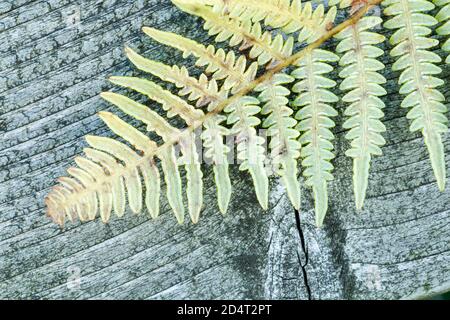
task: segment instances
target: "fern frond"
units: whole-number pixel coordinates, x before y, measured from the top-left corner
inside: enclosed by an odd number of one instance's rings
[[[431,163],[438,186],[441,191],[445,189],[446,172],[442,139],[442,134],[448,131],[447,120],[445,113],[447,109],[443,103],[445,97],[435,88],[444,84],[444,81],[436,77],[442,70],[433,64],[440,62],[441,58],[436,54],[427,50],[438,45],[440,41],[426,37],[432,32],[429,27],[437,24],[437,20],[424,12],[434,9],[434,5],[430,2],[425,0],[387,0],[382,3],[387,6],[384,10],[385,14],[393,17],[383,25],[388,29],[398,29],[390,38],[391,44],[395,46],[391,51],[391,55],[398,58],[391,68],[396,71],[402,71],[399,81],[401,85],[400,93],[406,95],[401,106],[407,108],[413,108],[407,113],[407,118],[412,120],[410,128],[411,131],[421,131],[430,156]]]
[[[440,27],[436,29],[436,32],[441,35],[448,36],[450,35],[450,0],[435,0],[434,3],[439,6],[443,6],[442,7],[436,16],[437,20],[443,23]],[[447,39],[444,44],[443,43],[442,49],[446,51],[450,51],[450,38],[447,38]],[[446,59],[446,63],[450,63],[450,54],[449,54]]]
[[[341,99],[345,102],[350,104],[345,111],[345,115],[351,117],[342,125],[346,129],[350,129],[345,137],[351,141],[351,147],[345,154],[353,159],[353,185],[356,204],[357,209],[362,209],[368,184],[370,162],[372,155],[382,155],[380,147],[386,143],[380,133],[385,131],[385,127],[380,120],[384,115],[381,109],[385,107],[383,101],[378,97],[386,94],[385,89],[379,85],[386,82],[385,78],[377,72],[383,69],[384,65],[375,59],[384,54],[382,50],[374,46],[384,41],[385,37],[376,33],[367,31],[382,23],[382,18],[371,16],[364,17],[356,24],[347,28],[336,36],[340,41],[336,49],[337,53],[343,53],[339,63],[343,68],[339,75],[344,79],[340,86],[342,91],[350,91]]]
[[[336,116],[337,112],[328,103],[338,102],[338,97],[328,89],[336,86],[336,82],[323,76],[334,69],[326,62],[334,62],[339,60],[338,56],[328,51],[320,49],[308,50],[304,57],[296,62],[298,68],[293,71],[291,75],[299,80],[293,87],[293,91],[299,94],[291,105],[301,108],[294,117],[300,121],[296,127],[302,134],[299,140],[302,145],[301,155],[302,159],[302,165],[306,168],[303,173],[306,178],[306,184],[312,188],[315,202],[316,224],[321,227],[328,207],[327,182],[333,179],[331,172],[333,167],[329,160],[334,159],[333,146],[330,141],[335,137],[330,130],[335,124],[330,118]]]
[[[143,161],[141,156],[124,144],[112,139],[103,137],[87,136],[86,140],[93,149],[85,149],[86,155],[90,160],[79,157],[75,160],[79,168],[69,168],[68,173],[76,179],[65,177],[58,179],[65,190],[64,197],[56,201],[54,192],[49,194],[46,200],[48,207],[48,214],[58,223],[63,224],[65,216],[61,214],[61,207],[64,214],[71,219],[76,215],[82,221],[95,219],[98,209],[104,222],[108,221],[112,207],[119,217],[123,215],[125,208],[125,185],[127,190],[129,204],[132,211],[136,213],[140,212],[142,208],[142,187],[139,171],[145,176],[146,192],[146,205],[152,217],[157,216],[159,211],[159,175],[152,156]],[[154,153],[157,145],[147,137],[134,128],[110,113],[102,112],[100,116],[112,130],[126,139],[145,155]],[[123,164],[118,164],[118,160]],[[59,190],[61,195],[61,186]]]
[[[186,190],[188,202],[188,207],[192,222],[197,224],[203,204],[203,183],[202,179],[203,175],[200,164],[195,139],[195,133],[191,133],[191,134],[184,136],[180,141],[182,156],[179,160],[179,164],[183,164],[185,165],[187,181],[187,188]]]
[[[176,161],[175,154],[173,149],[160,154],[163,168],[168,186],[168,199],[176,215],[179,222],[183,223],[184,212],[182,204],[181,193],[177,194],[181,189],[181,182],[178,177],[179,177],[177,166],[183,164],[186,170],[187,184],[187,193],[189,212],[192,220],[195,224],[198,220],[203,201],[202,188],[203,190],[202,175],[195,144],[192,135],[187,135],[181,136],[179,130],[170,126],[164,119],[146,107],[124,96],[113,93],[102,93],[103,98],[118,107],[124,112],[146,123],[148,131],[154,131],[166,141],[172,137],[177,135],[181,137],[179,145],[183,156]],[[134,141],[128,139],[125,132],[115,132],[134,145]],[[120,77],[115,78],[116,83],[122,83]],[[175,179],[169,180],[174,173]],[[123,79],[123,81],[132,81],[132,79]],[[115,129],[110,127],[113,131]]]
[[[257,35],[260,35],[260,27],[259,23],[255,23],[253,27],[249,27],[252,23],[252,19],[251,14],[245,14],[241,16],[237,12],[244,13],[241,9],[248,5],[244,4],[234,12],[237,14],[234,16],[230,14],[231,18],[213,12],[213,10],[201,1],[191,0],[177,0],[176,3],[182,9],[188,12],[201,16],[206,22],[205,28],[208,29],[212,26],[214,27],[212,34],[219,33],[218,37],[220,41],[231,37],[230,45],[234,45],[241,42],[245,37],[236,37],[237,31],[237,26],[247,26],[247,30],[255,28],[258,30]],[[330,178],[325,174],[314,174],[314,184],[313,191],[315,194],[317,224],[321,225],[327,209],[326,180]],[[323,35],[329,27],[329,23],[333,21],[336,13],[336,8],[333,8],[327,16],[327,20],[324,24],[324,28],[317,27],[319,24],[324,12],[323,6],[319,6],[313,15],[313,19],[315,19],[317,24],[314,33],[308,32],[308,28],[303,28],[300,34],[299,40],[307,40],[311,42]],[[290,195],[291,200],[295,206],[299,205],[299,192],[294,193],[293,188],[297,183],[292,177],[289,183]],[[277,64],[277,59],[273,54],[269,60],[263,59],[261,62],[258,58],[258,64],[263,64],[270,60],[273,65]],[[261,49],[255,41],[248,43],[252,48],[250,55],[252,58],[252,51]],[[298,25],[291,25],[285,28],[285,31],[292,32],[299,30]],[[306,18],[310,17],[311,13],[309,10],[313,7],[306,5],[304,13]],[[215,7],[215,11],[230,13],[230,10]],[[265,22],[269,24],[271,23],[275,24],[275,20],[268,17]],[[248,37],[252,37],[252,32],[243,35]],[[217,25],[221,17],[227,21],[220,21],[220,25]],[[266,52],[270,52],[270,48],[265,48]],[[323,178],[324,180],[320,184],[318,181]],[[307,175],[311,171],[305,170]],[[329,162],[331,158],[324,160]],[[268,31],[266,36],[270,37]],[[230,3],[226,3],[227,8]],[[244,19],[246,16],[251,18]],[[309,88],[314,90],[317,88]],[[237,33],[241,35],[244,33]]]
[[[257,59],[258,65],[263,65],[267,64],[271,67],[291,56],[293,45],[293,39],[291,36],[285,41],[280,33],[274,39],[269,31],[263,32],[261,25],[250,21],[239,21],[223,15],[214,11],[213,8],[195,0],[173,0],[171,1],[182,10],[191,14],[199,16],[205,20],[204,28],[211,35],[216,35],[215,41],[220,42],[228,40],[231,46],[236,46],[240,45],[239,49],[244,50],[251,47],[249,54],[251,59]]]
[[[189,76],[186,69],[152,64],[147,71],[176,84],[181,90],[180,95],[187,95],[191,101],[197,101],[197,106],[208,106],[206,113],[193,107],[182,99],[150,81],[131,77],[112,77],[113,82],[144,94],[161,104],[169,117],[178,116],[187,124],[186,130],[180,130],[172,126],[159,115],[145,106],[123,96],[109,92],[101,96],[118,107],[127,114],[146,124],[148,131],[153,131],[164,139],[164,143],[158,146],[149,138],[110,113],[100,113],[102,118],[111,130],[124,139],[126,143],[103,137],[87,136],[86,140],[91,147],[85,149],[86,158],[76,158],[77,167],[68,170],[71,177],[60,177],[60,185],[53,188],[46,199],[49,214],[55,222],[62,224],[66,218],[70,220],[77,216],[83,221],[94,218],[99,210],[104,222],[108,220],[112,210],[119,216],[124,214],[127,196],[132,211],[139,212],[142,208],[142,191],[146,189],[145,203],[152,217],[158,216],[160,179],[154,158],[160,159],[167,186],[167,198],[179,222],[183,222],[184,216],[181,181],[175,147],[181,147],[182,156],[180,160],[187,168],[189,212],[193,221],[197,221],[202,201],[202,175],[191,132],[203,125],[211,129],[204,141],[216,146],[219,161],[227,153],[223,140],[219,143],[216,134],[214,130],[225,128],[220,126],[226,117],[219,113],[225,110],[227,122],[233,125],[232,132],[237,134],[238,158],[242,163],[240,168],[251,172],[259,203],[266,209],[268,204],[268,177],[265,169],[264,140],[255,133],[260,121],[255,115],[261,113],[260,100],[265,103],[264,112],[269,114],[265,126],[269,128],[274,145],[284,152],[284,145],[289,145],[289,158],[280,157],[280,173],[285,163],[287,173],[292,158],[296,158],[300,145],[295,143],[296,133],[291,130],[296,121],[290,118],[285,106],[286,90],[281,86],[292,79],[282,74],[284,69],[293,64],[299,68],[292,74],[301,80],[295,86],[300,94],[295,104],[307,106],[296,113],[301,122],[295,126],[304,133],[299,140],[306,145],[300,153],[309,168],[304,172],[315,193],[318,226],[322,221],[326,208],[320,200],[326,198],[326,182],[331,176],[331,169],[327,164],[332,157],[330,141],[333,137],[329,129],[333,123],[328,117],[333,116],[335,112],[327,103],[332,99],[327,89],[331,81],[319,75],[328,72],[327,65],[319,61],[335,61],[334,55],[317,49],[323,42],[359,20],[367,11],[370,6],[365,6],[344,22],[328,31],[301,51],[270,64],[261,76],[255,78],[257,62],[246,68],[247,61],[240,57],[236,60],[232,56],[211,46],[207,48],[183,37],[175,38],[173,34],[163,33],[157,34],[161,41],[183,50],[184,56],[192,54],[198,58],[197,65],[206,65],[212,70],[214,79],[209,81],[201,75],[199,80]],[[230,78],[233,73],[238,76],[229,88],[219,89],[215,80]],[[280,119],[282,130],[276,133],[276,124],[269,119]],[[260,92],[259,100],[248,95],[254,88]],[[303,86],[313,87],[313,100]],[[295,193],[291,192],[290,198],[295,203]],[[220,94],[232,90],[232,96]],[[278,143],[282,138],[288,143]],[[319,158],[318,164],[310,162]],[[285,185],[296,183],[289,180]],[[173,77],[178,74],[180,82]],[[270,39],[270,46],[275,47]]]
[[[173,83],[179,88],[179,96],[188,96],[188,101],[196,101],[196,107],[202,107],[206,106],[210,103],[215,102],[226,96],[227,94],[226,90],[219,90],[218,84],[215,80],[209,81],[206,75],[202,74],[200,75],[199,79],[190,76],[186,67],[178,67],[177,65],[169,66],[159,62],[147,59],[143,57],[127,46],[125,50],[127,56],[132,63],[139,69],[152,74],[165,81]]]
[[[185,121],[187,125],[190,125],[201,120],[204,114],[202,111],[193,107],[177,96],[151,81],[135,77],[112,76],[109,80],[113,83],[120,86],[129,88],[147,96],[151,99],[161,104],[164,110],[166,111],[169,118],[173,117],[177,115]]]
[[[201,67],[206,66],[205,72],[213,74],[213,78],[217,80],[224,80],[223,88],[227,90],[231,89],[231,93],[237,92],[247,83],[251,81],[255,78],[257,70],[257,62],[251,63],[247,69],[247,59],[243,56],[239,56],[236,60],[236,56],[233,51],[226,52],[222,49],[216,50],[212,44],[207,47],[200,44],[195,41],[170,32],[166,32],[147,27],[144,27],[143,30],[147,35],[158,42],[175,48],[183,52],[183,57],[185,58],[192,54],[197,58],[196,65]],[[129,56],[131,60],[133,58]]]
[[[229,0],[225,1],[221,0],[207,0],[206,3],[213,6],[214,11],[227,15],[234,19],[245,21],[258,22],[263,21],[265,24],[274,28],[280,28],[287,34],[298,32],[297,42],[312,42],[329,30],[330,26],[334,22],[337,11],[335,7],[331,7],[325,14],[324,4],[319,4],[314,10],[310,1],[304,3],[300,0]],[[197,2],[206,2],[202,0],[197,0]]]
[[[156,146],[148,138],[130,125],[121,120],[117,126],[112,126],[111,117],[107,118],[104,115],[102,118],[111,130],[128,141],[137,149],[144,153],[143,158],[145,159],[146,154],[154,154],[158,151],[157,155],[160,159],[167,187],[167,197],[177,219],[181,224],[184,220],[184,208],[181,193],[181,180],[174,148],[163,149],[161,153],[155,146],[148,150],[148,145]],[[169,124],[159,115],[145,106],[134,101],[124,96],[110,92],[102,92],[102,98],[116,106],[125,113],[145,123],[148,131],[154,131],[166,141],[175,136],[180,135],[180,131]],[[159,175],[156,167],[152,167],[151,171],[141,169],[141,172],[145,172],[147,176],[153,177],[155,181]],[[99,137],[92,137],[87,141],[93,148],[108,152],[109,148],[101,149],[101,143],[93,146],[92,142]],[[147,206],[155,206],[150,193],[146,201]],[[158,211],[149,211],[152,217],[158,216],[159,210],[159,203],[158,206]],[[152,158],[148,160],[140,160],[144,165],[149,162],[155,164]],[[153,197],[159,198],[159,183],[158,181],[157,194],[153,193]],[[134,139],[130,132],[134,133],[134,135],[140,137],[140,140]],[[152,186],[146,187],[149,192],[152,190]],[[136,163],[140,159],[135,157],[134,160]],[[140,212],[136,208],[134,212]],[[194,211],[189,211],[193,215]],[[119,160],[125,161],[120,158]]]
[[[259,21],[264,20],[265,24],[276,28],[281,27],[285,33],[291,33],[299,31],[298,41],[313,42],[324,34],[333,24],[336,14],[336,7],[331,8],[325,15],[324,7],[320,4],[314,12],[309,2],[302,8],[301,1],[261,1],[263,2],[231,0],[224,3],[216,2],[213,10],[227,14],[236,22],[233,23],[248,24],[255,22],[257,26]],[[312,167],[310,149],[324,149],[319,152],[313,151],[314,156],[324,162],[319,161],[314,170],[306,169],[303,174],[308,177],[307,184],[313,188],[315,203],[317,225],[321,225],[327,210],[327,197],[326,182],[332,178],[331,171],[332,167],[329,161],[334,157],[331,151],[333,148],[330,142],[325,148],[324,143],[311,144],[307,137],[311,135],[318,139],[324,138],[312,132],[317,129],[313,126],[307,126],[308,119],[312,118],[320,121],[320,126],[324,126],[321,131],[327,130],[331,134],[322,118],[335,115],[335,111],[323,116],[317,108],[321,107],[321,97],[312,102],[314,110],[312,114],[305,114],[301,117],[299,111],[295,117],[301,121],[295,128],[299,129],[303,124],[303,134],[300,143],[308,145],[301,151],[304,158],[302,164],[308,167]],[[295,169],[294,176],[290,176],[290,182],[283,181],[290,194],[290,199],[295,208],[299,203],[299,191],[295,192],[293,187],[298,185]],[[326,78],[320,76],[319,82],[310,81],[306,91],[322,89],[321,93],[327,102],[327,95],[332,93],[322,88],[327,88],[330,83],[325,84]],[[304,79],[301,73],[305,71],[314,77],[314,71],[310,72],[312,65],[302,69],[303,62],[297,60],[294,65],[301,66],[292,75],[300,79]],[[302,81],[293,86],[294,92],[302,93],[306,81]],[[319,62],[310,60],[311,52],[307,51],[303,60],[313,64],[317,62],[316,67],[321,67]],[[299,107],[309,103],[299,102],[309,94],[305,93],[293,103]],[[291,161],[283,165],[292,166],[292,159],[300,147],[294,147],[294,152],[287,158]],[[327,52],[322,50],[315,53],[325,59]],[[184,0],[191,3],[197,0]],[[331,61],[336,61],[335,55]],[[331,86],[336,86],[334,81]]]
[[[118,171],[122,171],[125,167],[116,161],[116,159],[108,154],[98,150],[90,148],[84,148],[84,152],[87,158],[98,164],[102,167],[104,174],[111,175]],[[117,177],[111,178],[109,184],[111,189],[112,201],[112,207],[115,213],[118,217],[122,217],[125,211],[125,198],[126,200],[124,180],[122,176],[118,175]],[[108,221],[110,217],[111,212],[103,212],[105,213],[100,212],[101,217],[104,222]],[[151,215],[157,216],[159,212],[159,207],[155,210],[148,209]],[[158,178],[154,187],[158,186],[157,190],[159,195],[159,180]],[[153,208],[153,206],[147,206],[147,208]],[[159,197],[156,198],[159,200]],[[156,204],[158,204],[158,200]],[[102,175],[98,176],[101,177]]]
[[[83,219],[88,220],[94,219],[97,213],[98,207],[97,195],[91,194],[84,199],[84,203],[82,203],[81,209],[88,215]],[[74,167],[72,167],[67,170],[68,174],[74,178],[82,184],[80,185],[79,183],[78,187],[91,185],[94,181],[94,177],[88,172],[82,169]],[[81,220],[83,215],[79,214]],[[109,193],[105,190],[104,194],[105,194]],[[132,182],[129,184],[134,185]],[[132,201],[130,198],[130,203]],[[101,191],[100,194],[103,194]]]
[[[119,160],[125,163],[125,166],[132,168],[134,163],[138,160],[138,156],[132,149],[121,143],[112,139],[103,137],[87,136],[86,139],[90,146],[98,150],[109,153]],[[135,213],[139,213],[142,209],[142,187],[138,169],[135,167],[129,171],[123,175],[127,192],[130,209]],[[86,183],[70,172],[69,168],[68,173],[72,175],[83,183],[83,184],[87,189],[92,185],[94,181],[90,181]],[[88,216],[91,220],[95,218],[96,211],[91,211],[92,215]],[[98,192],[97,195],[100,198],[102,194],[107,194],[106,190],[103,192]],[[99,180],[99,176],[91,176],[95,177]],[[95,198],[95,194],[93,194],[92,198]],[[76,171],[76,168],[72,169]]]
[[[233,124],[231,131],[236,136],[237,150],[237,159],[241,161],[240,170],[248,170],[252,177],[257,197],[261,206],[265,211],[268,207],[268,175],[265,168],[265,159],[264,138],[258,136],[255,127],[260,124],[260,120],[253,115],[261,112],[258,99],[248,96],[244,96],[226,106],[224,110],[227,114],[227,124]]]
[[[195,109],[183,100],[152,82],[144,79],[129,77],[110,77],[111,82],[137,91],[162,104],[164,110],[166,110],[169,118],[176,115],[180,116],[189,125],[200,121],[204,114],[201,110]],[[179,143],[182,155],[178,162],[185,165],[187,181],[187,193],[189,212],[192,222],[197,223],[203,202],[202,188],[203,190],[202,174],[193,136],[187,135],[182,138]],[[103,97],[108,97],[110,102],[124,108],[134,105],[129,101],[123,104],[119,104],[124,100],[119,98],[118,95],[103,95]],[[172,159],[168,153],[164,159]],[[165,122],[164,127],[171,126]],[[162,137],[166,136],[166,133],[161,133]],[[180,223],[182,222],[181,217],[178,216]],[[159,122],[166,121],[161,118]],[[147,130],[151,129],[148,125]],[[166,137],[165,141],[169,140]],[[124,112],[127,112],[125,108]]]
[[[216,115],[208,119],[204,123],[204,130],[201,135],[203,141],[203,145],[205,149],[205,156],[212,161],[213,165],[214,177],[217,188],[217,196],[219,209],[224,214],[226,213],[231,197],[232,188],[229,173],[229,162],[227,156],[230,150],[230,149],[224,142],[225,137],[231,132],[221,124],[226,120],[226,117],[222,115]]]
[[[265,158],[264,153],[264,140],[258,136],[254,128],[246,128],[245,126],[255,127],[261,121],[252,115],[260,112],[259,101],[245,95],[225,108],[225,112],[230,113],[227,117],[227,122],[234,125],[231,132],[236,135],[238,158],[242,162],[240,169],[249,171],[252,177],[257,197],[264,210],[268,208],[268,177],[264,165]],[[146,33],[159,42],[173,46],[183,51],[185,55],[192,53],[199,58],[197,65],[208,65],[208,68],[213,68],[214,75],[219,74],[218,78],[226,77],[225,84],[228,79],[227,69],[234,65],[234,53],[225,54],[224,50],[215,52],[213,45],[207,48],[189,39],[173,34],[165,33],[153,29],[143,28]],[[228,170],[224,165],[226,155],[222,152],[228,152],[229,148],[220,143],[215,135],[220,132],[224,132],[225,128],[216,127],[218,123],[222,122],[225,118],[221,116],[215,116],[208,121],[205,121],[206,130],[201,137],[206,141],[205,147],[215,146],[216,151],[211,150],[206,154],[212,157],[213,161],[222,166],[216,168],[215,175],[218,186],[227,186],[222,190],[218,190],[218,196],[221,209],[224,213],[228,205],[227,199],[231,192],[231,186],[228,188],[228,179],[224,178]],[[253,63],[245,72],[246,58],[241,56],[238,60],[239,68],[233,68],[234,72],[241,72],[237,80],[232,82],[232,92],[238,90],[256,75],[257,64]],[[210,105],[210,112],[214,109],[217,102],[223,102],[225,96]],[[226,64],[228,68],[220,68],[216,70],[216,65]],[[227,57],[232,57],[229,62]]]
[[[179,68],[175,65],[171,67],[159,62],[154,61],[144,58],[129,48],[126,48],[126,53],[131,62],[140,70],[151,73],[161,79],[175,84],[180,90],[178,95],[189,95],[188,99],[196,101],[197,107],[208,106],[208,111],[212,111],[217,104],[227,98],[229,92],[223,89],[219,90],[215,79],[210,80],[203,74],[197,79],[189,76],[188,70],[184,67]],[[222,115],[215,115],[203,124],[205,129],[201,136],[204,141],[205,152],[205,156],[212,160],[214,167],[213,167],[217,189],[218,204],[221,212],[226,213],[231,196],[231,183],[228,171],[228,162],[227,155],[230,150],[224,143],[225,136],[229,135],[229,130],[221,124],[226,118]]]
[[[261,92],[258,99],[264,103],[261,114],[268,116],[263,123],[263,127],[268,128],[267,136],[271,137],[269,146],[271,153],[272,163],[275,167],[275,171],[281,178],[281,180],[287,191],[288,196],[295,209],[299,209],[300,205],[300,186],[297,177],[297,159],[300,155],[300,144],[297,140],[299,132],[293,128],[298,122],[291,116],[293,112],[291,108],[287,106],[289,101],[287,97],[291,92],[282,85],[295,81],[293,77],[281,73],[275,75],[271,80],[256,87],[254,91]]]
[[[113,132],[122,137],[137,149],[145,153],[153,153],[157,147],[156,143],[152,141],[139,131],[115,115],[109,112],[101,111],[103,112],[99,112],[99,116],[104,122]],[[148,162],[144,162],[140,167],[140,171],[143,176],[146,190],[145,201],[146,206],[151,217],[156,218],[159,214],[160,182],[160,175],[153,158]],[[108,221],[110,210],[105,209],[103,216],[102,214],[103,210],[100,210],[100,214],[103,220]],[[100,177],[102,172],[98,170],[92,173],[94,177]],[[117,205],[118,209],[120,206],[120,214],[123,214],[124,210],[124,200],[123,204]],[[91,159],[95,161],[96,160],[102,163],[101,159],[95,158],[91,154]],[[139,213],[141,208],[136,207],[134,211]],[[85,150],[85,153],[88,158],[90,157],[89,152]],[[77,165],[82,169],[84,169],[82,165],[77,162]],[[101,198],[107,195],[99,196],[99,201],[101,204]],[[119,184],[116,188],[120,188]],[[113,191],[113,198],[115,195]]]

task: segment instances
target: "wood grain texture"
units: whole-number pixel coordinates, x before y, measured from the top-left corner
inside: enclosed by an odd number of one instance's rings
[[[302,190],[302,211],[297,217],[278,182],[274,179],[271,186],[270,209],[264,213],[258,206],[249,176],[232,167],[234,194],[228,213],[224,218],[218,211],[210,167],[205,170],[205,209],[198,225],[178,225],[166,202],[162,203],[162,216],[152,221],[145,215],[134,216],[130,213],[105,225],[99,221],[71,224],[62,230],[45,218],[43,199],[57,177],[61,176],[86,144],[82,138],[86,134],[111,135],[95,114],[100,110],[113,110],[98,97],[98,93],[111,87],[105,79],[110,75],[137,73],[125,59],[122,47],[126,44],[154,59],[172,63],[181,60],[180,55],[145,38],[139,29],[145,25],[176,32],[203,41],[209,41],[198,20],[179,11],[167,0],[129,1],[16,0],[0,2],[0,298],[157,299],[269,298],[274,299],[389,299],[424,297],[450,289],[450,188],[441,194],[436,186],[422,137],[409,133],[406,111],[399,108],[401,98],[397,93],[396,74],[385,71],[388,81],[384,124],[388,127],[384,155],[373,160],[365,209],[359,213],[354,208],[351,181],[351,161],[343,154],[348,145],[341,127],[336,127],[335,179],[330,188],[330,209],[323,229],[314,227],[313,206],[309,190]],[[447,168],[450,162],[450,134],[444,137]],[[80,288],[69,287],[71,278],[79,270]],[[443,78],[450,79],[450,70],[446,65]],[[443,91],[450,102],[448,81]]]

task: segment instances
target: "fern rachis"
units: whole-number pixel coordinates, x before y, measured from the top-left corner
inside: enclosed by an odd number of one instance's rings
[[[331,118],[338,114],[331,105],[339,99],[335,93],[336,82],[325,77],[332,68],[330,64],[338,61],[343,68],[340,72],[342,79],[341,90],[348,91],[342,99],[347,103],[345,128],[350,129],[346,137],[353,142],[346,154],[354,159],[354,187],[357,208],[362,207],[368,182],[368,172],[371,155],[381,155],[384,127],[381,122],[383,102],[380,98],[385,92],[381,85],[385,80],[378,72],[383,67],[376,59],[381,51],[374,46],[383,41],[382,37],[366,31],[382,21],[373,17],[362,18],[371,6],[381,1],[358,4],[351,17],[333,28],[337,9],[334,5],[326,11],[322,4],[313,9],[311,3],[302,4],[299,0],[263,0],[260,5],[255,0],[173,0],[177,7],[206,19],[205,28],[220,41],[228,40],[231,46],[240,45],[239,50],[249,50],[249,59],[234,52],[203,45],[178,35],[145,27],[144,32],[157,41],[181,50],[184,57],[193,54],[196,58],[196,65],[206,69],[199,77],[192,77],[185,67],[171,66],[144,58],[128,47],[125,54],[136,67],[176,86],[178,90],[178,96],[151,81],[134,77],[111,77],[112,82],[145,95],[162,105],[168,118],[177,117],[186,124],[185,130],[173,127],[161,116],[147,107],[120,94],[103,92],[102,97],[133,117],[147,125],[147,130],[155,132],[164,142],[159,145],[112,113],[103,112],[99,115],[112,131],[126,140],[126,144],[109,138],[88,136],[87,141],[90,147],[85,149],[86,158],[76,158],[77,168],[68,169],[69,177],[63,178],[46,199],[49,215],[60,224],[77,216],[82,220],[92,220],[99,211],[103,221],[108,221],[112,210],[120,217],[124,213],[126,195],[132,212],[140,212],[144,203],[153,219],[159,215],[160,182],[159,161],[164,176],[168,201],[180,223],[184,220],[183,189],[179,166],[183,165],[186,170],[188,210],[193,222],[198,222],[203,200],[203,176],[193,134],[196,129],[203,127],[201,137],[206,156],[212,160],[219,208],[225,214],[231,195],[228,154],[230,149],[224,142],[226,137],[235,134],[240,169],[248,171],[252,178],[258,201],[265,210],[268,206],[269,181],[266,167],[268,159],[280,178],[294,207],[300,207],[300,185],[297,177],[299,156],[307,185],[313,188],[317,226],[322,224],[328,205],[327,182],[332,179],[333,139]],[[406,39],[418,47],[412,69],[401,56],[393,67],[404,70],[400,79],[402,86],[401,93],[408,94],[401,106],[414,107],[407,116],[413,119],[411,129],[422,129],[439,186],[444,187],[445,167],[441,135],[446,129],[442,94],[435,89],[441,82],[435,77],[441,69],[431,64],[439,62],[433,54],[425,50],[437,41],[421,39],[428,34],[428,16],[415,25],[412,19],[417,13],[398,14],[399,2],[405,7],[413,3],[413,10],[418,11],[417,3],[428,7],[428,2],[420,0],[388,1],[387,13],[397,15],[388,26],[401,29],[391,37],[391,43],[398,45],[392,51],[393,56],[411,54],[410,47],[404,45]],[[342,57],[318,47],[334,35],[341,41],[336,50]],[[270,153],[265,155],[264,139],[256,133],[259,126],[267,128]],[[262,23],[285,33],[286,37],[263,30]],[[438,17],[443,23],[440,33],[445,34],[445,7]],[[292,55],[295,42],[308,45]],[[299,95],[292,103],[288,101],[290,89]],[[286,67],[293,65],[295,70],[288,76]],[[174,147],[180,147],[181,157],[177,158]],[[446,0],[437,0],[441,6]],[[414,27],[407,26],[411,19]],[[429,103],[424,103],[424,93]],[[419,80],[428,80],[424,85]],[[257,77],[258,68],[262,74]]]

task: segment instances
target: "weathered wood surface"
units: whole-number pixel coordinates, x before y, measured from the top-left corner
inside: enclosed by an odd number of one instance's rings
[[[107,226],[98,221],[82,224],[70,224],[62,231],[44,216],[43,197],[86,144],[81,137],[87,133],[103,135],[110,134],[95,114],[99,110],[112,108],[99,99],[98,93],[111,87],[106,81],[107,75],[127,73],[133,70],[122,54],[125,43],[153,58],[168,62],[180,61],[179,55],[146,39],[140,31],[141,26],[148,25],[205,40],[208,36],[200,29],[198,20],[180,12],[166,0],[131,1],[3,0],[0,6],[0,298],[66,298],[89,299],[101,298],[154,299],[192,298],[197,299],[226,298],[353,299],[423,297],[450,289],[450,187],[440,194],[434,181],[426,150],[419,135],[409,133],[405,110],[398,108],[400,100],[393,74],[387,73],[389,80],[385,123],[387,128],[384,156],[374,159],[365,209],[359,214],[354,209],[351,186],[351,162],[342,153],[347,144],[340,127],[336,128],[337,137],[336,179],[330,189],[330,209],[323,229],[315,229],[310,192],[303,190],[299,229],[296,223],[296,216],[278,182],[273,180],[269,212],[263,213],[256,202],[249,177],[233,167],[234,195],[228,216],[221,217],[215,204],[215,193],[210,170],[205,173],[206,205],[199,224],[178,226],[164,201],[162,216],[153,222],[146,216],[127,215],[122,219],[113,219]],[[446,134],[445,141],[447,168],[450,161],[450,135]],[[79,288],[72,282],[78,271],[81,277]],[[444,89],[448,102],[450,95],[447,84]],[[445,68],[445,77],[449,80],[449,68]]]

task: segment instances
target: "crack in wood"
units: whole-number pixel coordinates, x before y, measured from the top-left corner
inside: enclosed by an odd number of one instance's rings
[[[302,270],[303,278],[308,297],[308,300],[312,300],[311,290],[310,286],[308,282],[307,270],[306,268],[309,262],[308,249],[305,242],[305,239],[301,225],[300,216],[300,212],[296,209],[294,209],[296,224],[297,229],[301,246],[300,246],[305,258],[305,262],[303,263],[300,256],[299,252],[297,250],[297,256],[299,264]]]

